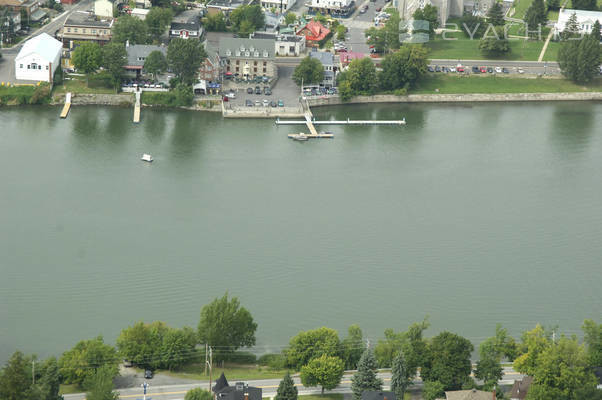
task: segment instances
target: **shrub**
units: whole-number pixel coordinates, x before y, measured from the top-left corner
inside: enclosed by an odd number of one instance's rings
[[[111,74],[107,71],[103,71],[95,74],[91,74],[88,78],[88,88],[114,88]]]
[[[265,354],[260,357],[257,361],[259,365],[266,366],[272,369],[278,369],[276,370],[284,369],[286,365],[286,357],[282,354],[275,353],[277,354]]]
[[[47,103],[50,98],[50,85],[47,83],[43,83],[36,87],[30,99],[30,104],[40,104]]]

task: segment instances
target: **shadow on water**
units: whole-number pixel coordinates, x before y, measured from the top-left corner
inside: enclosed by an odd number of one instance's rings
[[[159,143],[164,136],[166,128],[166,122],[165,122],[167,115],[163,110],[153,109],[143,110],[143,123],[146,137],[148,138],[151,143]]]
[[[104,132],[106,133],[108,140],[112,145],[121,145],[128,135],[128,133],[133,129],[134,125],[132,121],[133,113],[133,109],[128,109],[113,107],[106,109],[105,116],[107,116],[107,121],[104,128]]]
[[[67,118],[72,119],[72,123],[71,126],[73,130],[73,136],[83,142],[88,142],[88,139],[91,139],[98,130],[99,122],[99,118],[98,109],[89,106],[80,107],[76,110],[72,110]]]
[[[183,158],[192,158],[192,156],[200,150],[201,132],[201,127],[194,123],[198,121],[193,111],[185,111],[180,110],[176,111],[173,111],[175,119],[172,135],[172,144],[174,155]]]
[[[549,136],[551,145],[556,153],[572,158],[584,152],[589,144],[594,131],[593,126],[595,114],[591,103],[580,103],[562,104],[556,106],[553,113],[553,119],[551,131]]]

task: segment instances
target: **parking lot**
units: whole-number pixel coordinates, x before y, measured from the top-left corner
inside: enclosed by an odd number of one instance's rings
[[[466,63],[460,62],[454,63],[449,60],[432,60],[428,67],[430,73],[447,73],[470,74],[481,74],[486,75],[501,74],[520,75],[524,74],[537,75],[559,75],[561,72],[557,63],[553,62],[547,63],[523,62],[489,61],[484,61],[480,63],[473,61]]]

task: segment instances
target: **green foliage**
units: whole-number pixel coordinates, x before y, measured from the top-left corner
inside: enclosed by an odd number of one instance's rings
[[[493,4],[490,8],[487,13],[487,19],[489,23],[495,26],[504,26],[505,22],[504,17],[504,12],[501,3],[495,0]]]
[[[293,79],[297,85],[301,86],[301,84],[308,85],[318,83],[322,81],[324,77],[324,71],[322,63],[316,58],[313,58],[309,56],[306,56],[295,69],[293,73]]]
[[[431,339],[428,348],[428,354],[421,370],[421,376],[426,381],[437,381],[441,382],[446,390],[459,390],[470,375],[472,368],[470,358],[472,352],[474,348],[471,342],[461,336],[445,331]]]
[[[600,23],[597,19],[593,24],[592,29],[591,36],[596,40],[599,42],[602,40],[602,28]]]
[[[504,36],[504,27],[497,27],[494,29],[488,29],[479,43],[479,50],[487,57],[498,57],[509,52],[510,48],[509,41]]]
[[[288,371],[279,384],[276,395],[274,400],[297,400],[298,396],[298,391],[295,385],[293,380]]]
[[[103,59],[102,66],[108,71],[112,78],[114,87],[118,87],[124,72],[123,66],[126,64],[127,58],[127,53],[123,44],[116,42],[111,42],[102,48]]]
[[[146,23],[138,18],[135,17],[128,14],[124,14],[115,20],[112,30],[112,40],[118,43],[124,43],[128,40],[130,45],[137,44],[144,44],[148,43],[148,28]]]
[[[149,73],[156,77],[157,74],[166,71],[168,67],[167,60],[165,56],[162,51],[155,50],[150,53],[145,60],[144,65],[144,70]]]
[[[599,42],[595,36],[587,35],[581,40],[568,40],[562,43],[558,53],[558,62],[563,75],[575,82],[584,83],[589,82],[597,75],[600,62],[600,54],[601,54]]]
[[[444,390],[445,390],[444,386],[441,382],[435,381],[427,381],[424,385],[422,396],[424,400],[435,400],[441,398],[445,396]]]
[[[497,359],[490,357],[485,357],[481,356],[481,360],[477,361],[477,365],[475,373],[476,378],[484,381],[484,387],[488,390],[492,388],[503,376],[503,370],[500,363]]]
[[[340,342],[337,331],[326,327],[322,327],[317,329],[300,332],[289,341],[289,348],[285,350],[284,354],[286,355],[288,365],[293,368],[299,368],[315,358],[323,356],[339,356]]]
[[[460,29],[467,37],[472,38],[481,38],[487,28],[487,25],[483,18],[467,13],[460,19]]]
[[[169,65],[177,77],[183,82],[189,85],[193,83],[198,73],[202,60],[206,57],[206,53],[202,44],[197,40],[190,40],[179,38],[173,38],[169,44],[167,54],[167,60]]]
[[[19,400],[26,399],[30,391],[31,377],[27,371],[31,368],[30,361],[21,352],[17,351],[10,358],[3,369],[0,372],[0,399],[5,400]]]
[[[521,342],[518,347],[518,352],[519,356],[514,360],[513,366],[516,371],[529,375],[534,375],[537,364],[537,360],[540,354],[546,349],[552,345],[548,334],[541,325],[537,324],[533,330],[524,332],[521,338]]]
[[[427,346],[422,334],[431,325],[426,317],[421,323],[413,323],[406,332],[396,333],[391,329],[386,329],[384,333],[386,340],[379,340],[376,346],[375,351],[379,367],[391,367],[393,359],[399,352],[403,350],[407,366],[410,376],[414,376],[418,367],[422,365],[424,356],[426,354]]]
[[[186,393],[184,400],[212,400],[213,398],[212,393],[207,390],[200,388],[193,388]]]
[[[91,42],[84,42],[74,49],[71,59],[74,66],[77,70],[86,74],[89,74],[96,71],[100,67],[102,60],[102,52],[100,47],[97,43]]]
[[[230,21],[234,30],[242,34],[247,34],[262,29],[265,25],[265,17],[262,8],[258,3],[254,5],[244,5],[239,7],[232,12],[230,16]]]
[[[141,100],[142,104],[151,105],[173,107],[180,107],[192,105],[194,95],[190,86],[179,83],[169,92],[143,92],[141,96]],[[229,354],[224,354],[221,358],[226,358]]]
[[[357,372],[353,375],[351,387],[353,394],[353,398],[356,400],[360,400],[363,392],[367,390],[379,391],[382,390],[382,380],[376,377],[377,369],[377,363],[372,349],[368,348],[364,352],[361,357],[358,364]]]
[[[280,353],[275,354],[264,354],[258,358],[257,363],[262,366],[268,366],[270,369],[277,370],[285,369],[287,361],[285,356]]]
[[[391,389],[395,394],[397,399],[403,399],[407,388],[411,385],[412,378],[415,374],[415,371],[410,371],[407,366],[403,351],[400,351],[394,359],[392,364],[391,379]]]
[[[360,326],[355,324],[350,326],[349,325],[347,337],[341,342],[341,356],[345,365],[345,369],[349,370],[357,368],[357,365],[365,349],[365,345],[363,339],[363,335]]]
[[[430,38],[434,38],[435,31],[439,26],[438,11],[437,7],[430,4],[426,4],[423,8],[419,8],[415,11],[413,15],[413,19],[417,21],[428,21],[429,25],[429,30],[423,33],[428,33]],[[422,32],[419,29],[418,32]]]
[[[480,358],[493,358],[500,361],[504,358],[511,361],[515,359],[517,354],[517,345],[514,339],[510,336],[505,328],[503,328],[501,324],[496,324],[495,336],[485,339],[479,346]]]
[[[383,29],[379,29],[374,27],[371,27],[365,31],[365,35],[367,39],[366,43],[374,47],[375,52],[380,53],[384,53],[385,51],[387,41],[386,40],[385,32]]]
[[[533,0],[526,12],[524,20],[527,25],[527,27],[530,36],[536,36],[540,35],[542,29],[546,26],[547,22],[547,11],[543,0]]]
[[[114,388],[112,380],[114,376],[114,372],[112,366],[105,365],[95,370],[95,375],[89,376],[85,386],[89,388],[89,390],[86,394],[86,400],[117,400],[119,396],[113,389]]]
[[[158,40],[161,35],[165,32],[171,21],[173,17],[173,11],[169,8],[155,7],[151,8],[144,21],[148,28],[149,33],[153,39]]]
[[[374,64],[370,58],[355,59],[350,63],[347,71],[346,72],[346,81],[348,81],[353,94],[356,95],[371,95],[375,93],[377,88],[377,79],[376,70]]]
[[[337,25],[336,30],[336,38],[339,40],[345,40],[347,28],[344,25],[340,24],[342,25]]]
[[[240,302],[238,298],[234,297],[229,301],[227,292],[223,297],[214,299],[212,303],[205,305],[201,311],[200,321],[198,327],[198,335],[200,342],[226,349],[225,353],[231,352],[241,347],[254,345],[256,340],[255,335],[257,325],[254,321],[249,311],[245,308],[240,306]]]
[[[314,358],[301,368],[301,373],[300,375],[302,384],[308,387],[321,386],[322,391],[334,389],[340,383],[344,370],[344,366],[343,361],[339,358],[324,354],[320,357]]]
[[[575,38],[580,37],[580,28],[577,19],[576,13],[574,11],[571,15],[567,21],[565,28],[562,32],[561,35],[562,40],[568,40],[571,38]]]
[[[428,62],[427,55],[427,50],[421,45],[403,46],[399,51],[386,56],[381,64],[382,71],[379,75],[380,86],[384,90],[393,90],[414,87],[418,81],[427,71]]]
[[[297,20],[297,15],[291,12],[288,12],[285,16],[284,23],[287,25],[294,24]]]
[[[588,363],[590,367],[602,366],[602,324],[597,324],[594,320],[588,319],[583,322],[582,329],[584,333],[584,341],[588,354],[589,359]]]
[[[56,69],[53,78],[53,83],[57,85],[61,85],[63,83],[64,79],[64,72],[61,66],[59,64]]]
[[[25,28],[29,26],[29,20],[27,12],[25,8],[24,7],[20,9],[20,13],[21,23],[22,28]]]
[[[30,104],[41,104],[49,102],[51,92],[51,88],[49,83],[41,83],[36,87],[32,96],[30,100]]]
[[[41,376],[36,383],[38,395],[37,400],[59,400],[60,377],[58,363],[55,357],[51,357],[42,364],[40,369],[41,373]]]
[[[216,14],[208,16],[205,21],[205,27],[208,31],[225,32],[227,29],[226,25],[226,21],[223,13],[221,12],[216,13]]]
[[[353,91],[350,84],[348,80],[342,79],[344,75],[340,74],[339,75],[338,81],[339,81],[338,85],[339,95],[342,101],[345,102],[349,101],[354,95]]]
[[[111,374],[111,378],[117,375],[118,371],[117,365],[118,361],[117,353],[114,347],[104,343],[102,336],[93,339],[80,341],[71,349],[63,353],[58,362],[60,374],[65,384],[76,384],[81,385],[95,376],[96,370],[105,365],[107,369]]]
[[[549,11],[552,10],[556,10],[560,9],[560,0],[547,0],[546,3],[546,5]]]
[[[582,10],[597,10],[597,4],[596,0],[571,0],[572,7],[573,9]]]
[[[113,88],[113,78],[111,74],[107,71],[103,71],[90,75],[86,78],[87,80],[87,86],[90,88]]]

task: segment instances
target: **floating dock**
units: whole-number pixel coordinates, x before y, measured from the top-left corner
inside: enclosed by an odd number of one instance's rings
[[[310,134],[305,134],[305,135],[308,139],[315,138],[334,138],[334,134],[330,133],[320,133],[316,132],[314,135],[314,133]],[[292,139],[294,139],[296,138],[298,134],[288,134],[288,137]]]
[[[134,111],[133,122],[135,123],[139,123],[140,121],[140,114],[141,110],[140,99],[140,92],[136,92],[135,95],[136,98]]]
[[[65,103],[63,108],[60,114],[60,118],[66,118],[69,112],[71,105],[71,92],[67,92],[69,93],[66,93]]]
[[[405,118],[401,120],[349,120],[351,119],[343,120],[327,120],[319,121],[313,120],[305,113],[305,120],[283,120],[277,119],[275,123],[278,125],[307,125],[310,130],[311,134],[317,133],[315,129],[314,125],[385,125],[400,126],[406,124]]]

